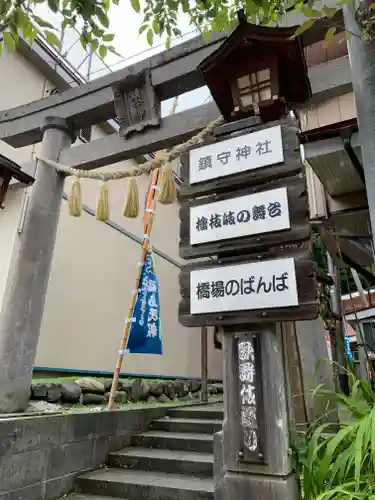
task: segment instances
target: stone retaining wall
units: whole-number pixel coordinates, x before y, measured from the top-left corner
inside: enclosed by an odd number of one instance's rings
[[[31,397],[29,411],[57,411],[69,407],[73,404],[94,405],[107,405],[112,384],[112,379],[104,379],[82,378],[74,381],[60,382],[33,382],[30,393]],[[187,381],[169,380],[163,381],[152,381],[139,378],[131,381],[119,379],[114,403],[121,406],[130,403],[148,402],[152,404],[159,403],[188,402],[201,399],[201,381]],[[223,390],[222,383],[208,384],[208,391],[210,395],[222,394]]]
[[[32,401],[39,400],[53,403],[93,405],[107,404],[112,384],[112,379],[81,378],[74,381],[62,382],[58,383],[54,382],[36,382],[32,384],[30,393]],[[121,379],[118,381],[115,402],[119,404],[125,404],[128,402],[134,402],[147,401],[153,403],[158,401],[161,403],[170,403],[173,401],[187,401],[200,398],[201,381],[180,381],[176,380],[162,381],[150,381],[140,378],[130,381]],[[222,391],[219,384],[210,384],[210,394],[215,394]]]
[[[16,418],[8,418],[0,420],[0,500],[50,500],[59,498],[73,489],[75,475],[98,466],[104,463],[109,452],[117,450],[127,445],[131,434],[137,431],[145,430],[153,419],[166,415],[167,407],[145,409],[73,413],[69,414]]]

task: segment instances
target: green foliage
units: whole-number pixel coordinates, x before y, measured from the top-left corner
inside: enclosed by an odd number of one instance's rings
[[[3,41],[0,41],[0,54],[3,43],[9,51],[15,51],[20,35],[31,44],[39,34],[44,36],[49,43],[58,49],[60,45],[59,36],[55,26],[34,13],[37,4],[46,3],[51,11],[55,13],[60,12],[63,16],[62,28],[69,26],[75,27],[79,20],[83,25],[79,41],[85,50],[89,45],[94,51],[98,51],[101,57],[105,57],[108,51],[117,53],[111,43],[115,36],[109,32],[109,23],[108,12],[112,3],[116,3],[117,0],[18,0],[0,0],[0,28],[3,33]]]
[[[184,13],[189,16],[190,24],[200,32],[205,38],[209,38],[211,32],[218,32],[231,30],[236,22],[236,13],[241,8],[245,9],[249,22],[268,24],[276,21],[285,9],[285,2],[280,0],[245,0],[245,2],[237,0],[213,0],[209,1],[205,0],[144,0],[142,5],[143,23],[140,29],[140,34],[147,30],[152,30],[155,35],[165,36],[168,44],[171,37],[177,37],[181,35],[178,25],[178,14]],[[152,40],[148,34],[147,38],[150,44],[152,44]]]
[[[312,27],[317,19],[328,18],[325,40],[326,46],[331,42],[336,32],[335,16],[344,4],[353,0],[337,0],[337,4],[333,7],[324,6],[324,1],[309,0],[220,0],[121,0],[123,2],[129,2],[134,11],[140,14],[140,25],[139,33],[146,37],[149,44],[153,44],[156,36],[162,37],[169,48],[172,37],[182,36],[178,24],[179,15],[184,14],[188,16],[191,26],[199,31],[207,39],[212,32],[230,31],[236,23],[236,13],[242,7],[249,21],[257,24],[270,25],[275,23],[285,12],[298,11],[306,16],[306,20],[298,29],[295,35],[300,35]],[[109,51],[116,53],[114,47],[108,43],[113,40],[113,36],[109,31],[108,11],[112,5],[118,5],[120,0],[0,0],[0,29],[8,33],[7,38],[4,43],[10,51],[15,49],[20,33],[30,44],[35,39],[38,33],[43,34],[51,44],[58,47],[59,43],[57,36],[53,33],[54,27],[35,14],[35,5],[45,3],[52,12],[60,12],[64,17],[62,26],[74,26],[83,23],[80,41],[84,49],[89,46],[104,58]],[[372,4],[361,18],[363,37],[368,37],[375,24],[375,8]]]
[[[360,499],[375,500],[375,393],[367,380],[355,379],[354,375],[350,373],[351,385],[350,396],[339,393],[320,390],[316,390],[316,395],[322,394],[330,396],[342,412],[346,413],[345,423],[337,424],[315,424],[304,436],[296,438],[294,446],[297,470],[300,480],[301,496],[302,500],[345,500]]]
[[[327,6],[322,2],[315,0],[223,0],[144,0],[141,8],[144,18],[140,33],[150,28],[156,35],[167,35],[167,44],[171,36],[179,36],[177,13],[184,13],[189,16],[190,24],[200,32],[206,40],[212,32],[231,31],[236,23],[236,14],[239,9],[244,9],[247,19],[251,22],[256,24],[271,25],[278,21],[283,14],[295,11],[301,12],[306,17],[306,21],[297,29],[296,36],[301,35],[313,26],[316,21],[323,18],[327,19],[327,29],[324,42],[326,47],[330,44],[337,30],[337,25],[334,18],[341,9],[343,5],[354,0],[338,0],[335,6]],[[363,38],[368,38],[375,26],[375,3],[366,9],[365,19],[361,25]],[[347,33],[347,39],[350,38],[351,33]],[[150,44],[151,37],[147,36]],[[137,11],[139,12],[137,0]]]

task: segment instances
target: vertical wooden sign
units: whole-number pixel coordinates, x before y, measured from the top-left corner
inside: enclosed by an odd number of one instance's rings
[[[261,461],[264,457],[263,451],[264,429],[264,422],[262,412],[263,403],[262,398],[261,369],[261,364],[259,344],[260,343],[256,332],[238,334],[236,345],[239,391],[240,433],[240,442],[242,445],[238,455],[245,461]]]

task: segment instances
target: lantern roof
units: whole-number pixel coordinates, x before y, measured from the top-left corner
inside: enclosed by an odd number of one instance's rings
[[[248,23],[243,13],[238,14],[239,23],[235,30],[229,35],[218,49],[212,53],[198,65],[198,69],[210,91],[214,100],[226,119],[230,119],[234,106],[231,90],[231,79],[234,71],[238,71],[242,66],[242,61],[247,67],[249,61],[260,61],[265,52],[277,58],[278,78],[281,93],[286,103],[305,103],[311,98],[311,90],[301,37],[293,37],[298,27],[289,27],[285,28],[269,27]]]
[[[35,179],[31,176],[22,171],[19,165],[8,158],[0,154],[0,172],[2,168],[7,172],[9,172],[12,178],[13,178],[24,184],[29,185],[33,184]]]

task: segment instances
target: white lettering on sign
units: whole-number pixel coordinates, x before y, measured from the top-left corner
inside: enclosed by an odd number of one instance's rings
[[[288,229],[290,228],[290,220],[288,202],[287,187],[271,190],[216,202],[205,205],[190,207],[190,244],[192,245],[256,234],[260,234]]]
[[[298,296],[294,257],[274,260],[234,265],[230,266],[220,266],[212,268],[190,271],[190,314],[198,314],[244,310],[252,310],[294,306],[298,306]]]
[[[240,385],[240,405],[241,423],[243,431],[244,443],[250,452],[256,452],[258,448],[258,441],[257,430],[258,426],[257,421],[256,378],[255,361],[255,353],[253,341],[249,339],[240,341],[237,345],[238,347],[238,373]]]
[[[192,184],[210,180],[225,176],[255,169],[283,162],[284,160],[281,126],[277,126],[207,145],[190,151],[189,156],[190,183]]]

